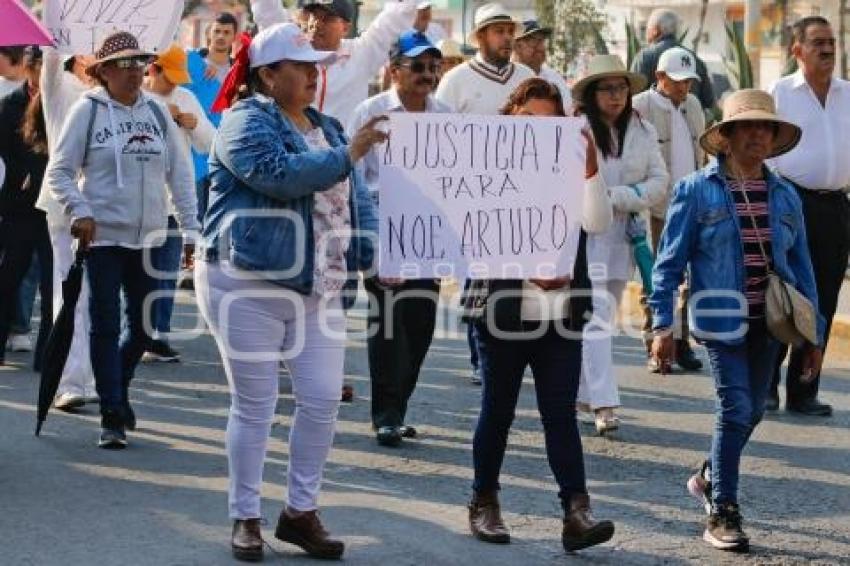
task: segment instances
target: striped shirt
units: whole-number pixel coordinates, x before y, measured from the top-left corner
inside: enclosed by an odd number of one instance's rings
[[[727,182],[733,196],[741,230],[745,272],[744,292],[749,312],[748,316],[752,319],[765,317],[765,294],[768,284],[768,260],[772,255],[771,242],[772,236],[769,222],[768,199],[768,191],[766,181],[762,179],[739,181],[727,178]],[[762,252],[762,248],[759,243],[760,239],[767,255],[767,260]],[[749,199],[750,208],[746,205]]]

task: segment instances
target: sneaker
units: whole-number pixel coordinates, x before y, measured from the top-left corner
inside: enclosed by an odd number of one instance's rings
[[[154,339],[149,342],[145,353],[142,358],[142,362],[180,362],[180,353],[175,350],[165,341],[158,339]]]
[[[482,385],[483,381],[481,375],[480,368],[473,368],[472,373],[470,377],[470,382],[474,385]]]
[[[690,494],[700,501],[703,505],[707,515],[710,515],[712,506],[711,502],[712,486],[710,478],[710,470],[709,463],[707,460],[703,462],[700,471],[690,477],[687,483],[687,488]]]
[[[105,428],[102,429],[98,443],[98,447],[106,449],[123,449],[127,447],[126,435],[124,431],[118,428]]]
[[[82,407],[87,403],[83,396],[73,393],[67,392],[57,396],[54,401],[54,407],[59,410],[69,412]]]
[[[703,539],[715,548],[727,551],[740,552],[746,552],[749,548],[749,539],[742,527],[742,518],[737,504],[725,503],[713,509],[707,521]]]
[[[29,334],[13,334],[8,337],[7,348],[13,352],[29,352],[33,351],[33,345],[32,340]]]

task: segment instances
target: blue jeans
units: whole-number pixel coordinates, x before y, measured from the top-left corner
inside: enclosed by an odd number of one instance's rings
[[[38,254],[34,253],[29,269],[26,274],[18,289],[17,296],[17,302],[10,328],[10,334],[28,334],[32,331],[31,322],[36,293],[40,282],[40,276]],[[52,301],[52,297],[45,299]]]
[[[745,342],[738,345],[729,345],[707,341],[706,346],[717,393],[716,410],[716,424],[710,454],[713,504],[718,505],[725,503],[737,503],[740,461],[742,452],[752,433],[764,414],[765,403],[772,379],[773,365],[780,347],[778,342],[770,336],[763,322],[751,323]]]
[[[113,246],[91,248],[87,262],[87,273],[91,292],[90,303],[91,325],[90,337],[92,365],[102,412],[110,410],[123,414],[128,401],[127,391],[135,369],[145,349],[148,339],[144,329],[144,300],[149,293],[156,289],[156,282],[144,269],[142,251]],[[122,335],[121,297],[122,291],[124,296],[124,330]]]
[[[467,339],[470,352],[470,362],[474,370],[475,369],[479,369],[479,362],[478,341],[476,337],[475,323],[469,323],[467,326]]]
[[[151,303],[151,326],[159,334],[161,339],[165,339],[167,334],[171,331],[171,321],[174,305],[176,282],[179,273],[182,250],[182,237],[178,231],[178,224],[174,216],[169,216],[168,221],[169,234],[162,246],[151,250],[151,263],[155,270],[169,274],[157,280],[157,288],[163,295]]]
[[[208,209],[209,199],[210,179],[208,176],[196,181],[197,208],[198,216],[198,221],[202,226],[207,207]]]
[[[570,340],[559,335],[551,324],[544,335],[532,340],[514,340],[498,338],[491,335],[483,323],[476,323],[476,332],[483,382],[482,406],[473,441],[474,480],[473,489],[480,494],[499,489],[499,477],[510,429],[514,416],[525,368],[529,366],[533,372],[538,407],[543,425],[548,462],[559,486],[559,497],[568,502],[572,495],[586,493],[586,486],[582,444],[576,420],[575,404],[579,384],[582,359],[582,344],[580,340]]]

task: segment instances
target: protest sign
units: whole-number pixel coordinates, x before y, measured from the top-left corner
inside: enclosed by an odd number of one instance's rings
[[[380,153],[379,188],[379,275],[389,277],[424,278],[436,277],[512,279],[572,275],[581,227],[584,186],[586,143],[581,135],[582,120],[576,118],[408,113],[390,113],[390,140]]]
[[[93,53],[103,38],[117,31],[127,31],[136,36],[142,49],[153,51],[163,50],[173,41],[182,15],[183,2],[172,0],[45,0],[43,4],[43,23],[53,35],[57,48],[64,53],[87,54]]]

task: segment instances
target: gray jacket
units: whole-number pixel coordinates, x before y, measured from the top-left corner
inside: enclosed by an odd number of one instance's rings
[[[127,107],[113,100],[104,88],[98,88],[86,93],[71,108],[55,147],[46,175],[52,193],[72,221],[84,217],[93,217],[97,226],[96,240],[136,246],[143,245],[151,246],[159,243],[149,239],[152,232],[166,229],[169,210],[167,195],[172,199],[180,226],[184,231],[200,229],[197,219],[197,202],[190,158],[179,138],[182,134],[172,119],[164,119],[167,131],[163,133],[160,120],[151,108],[148,95],[141,93],[133,107]],[[166,108],[160,104],[161,114],[166,117],[170,116]]]

